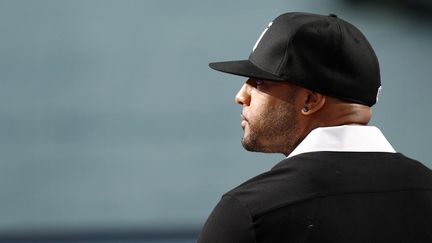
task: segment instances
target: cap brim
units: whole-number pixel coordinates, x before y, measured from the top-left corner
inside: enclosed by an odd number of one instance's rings
[[[226,73],[242,76],[252,78],[279,81],[284,81],[284,79],[280,77],[273,74],[267,72],[259,68],[252,63],[248,60],[240,60],[236,61],[214,62],[209,64],[209,67],[215,70],[220,71]]]

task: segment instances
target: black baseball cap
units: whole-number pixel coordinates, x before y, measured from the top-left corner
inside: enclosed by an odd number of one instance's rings
[[[211,68],[223,72],[252,78],[291,83],[320,93],[355,103],[371,106],[375,104],[381,87],[379,65],[376,55],[368,41],[358,28],[332,14],[328,16],[308,13],[293,12],[282,14],[271,22],[258,39],[248,59],[235,61],[215,62],[208,64]]]

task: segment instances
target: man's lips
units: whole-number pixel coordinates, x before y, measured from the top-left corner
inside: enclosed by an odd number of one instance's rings
[[[248,120],[243,114],[239,115],[241,116],[242,120],[248,121]]]
[[[247,118],[242,114],[241,115],[242,121],[241,122],[241,126],[244,128],[248,122]]]

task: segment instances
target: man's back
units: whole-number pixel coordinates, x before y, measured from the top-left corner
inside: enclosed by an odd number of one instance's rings
[[[312,152],[298,155],[282,161],[271,170],[248,181],[224,195],[205,225],[198,242],[270,242],[274,243],[281,242],[432,242],[432,226],[427,222],[432,222],[432,172],[421,164],[398,153],[368,152]]]

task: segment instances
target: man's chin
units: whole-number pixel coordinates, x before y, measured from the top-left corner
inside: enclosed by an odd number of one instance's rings
[[[278,148],[274,146],[271,146],[260,143],[258,140],[254,140],[249,137],[243,137],[241,141],[241,143],[244,149],[251,152],[271,153],[279,153],[286,154],[285,148]]]
[[[260,145],[256,140],[252,140],[247,137],[243,137],[241,142],[244,149],[251,152],[257,152],[270,153],[263,147],[265,146]]]
[[[255,144],[251,143],[251,141],[245,136],[244,136],[241,141],[241,143],[244,149],[248,151],[252,151],[254,152],[256,151],[256,147]]]

